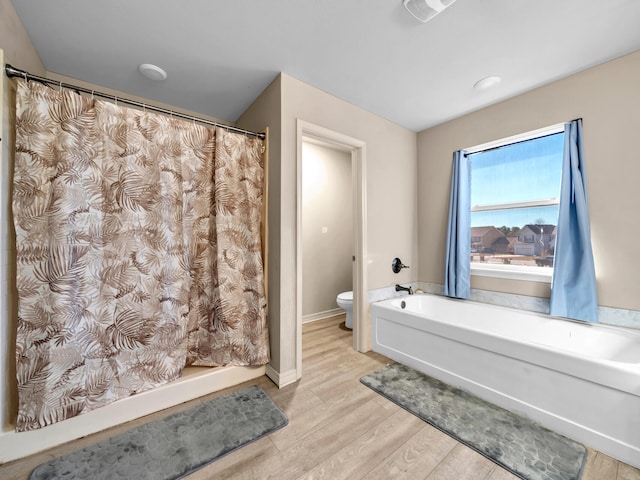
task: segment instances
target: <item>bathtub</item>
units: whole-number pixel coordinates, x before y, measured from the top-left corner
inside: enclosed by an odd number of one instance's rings
[[[549,428],[640,469],[640,331],[565,320],[542,314],[427,294],[400,297],[371,304],[372,349],[390,358],[476,395],[502,407],[524,415]]]

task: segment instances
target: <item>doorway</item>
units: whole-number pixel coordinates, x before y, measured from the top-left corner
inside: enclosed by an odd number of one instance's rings
[[[296,269],[297,280],[296,285],[296,367],[298,379],[302,374],[302,322],[303,286],[302,255],[303,251],[302,214],[302,169],[303,143],[309,142],[347,153],[351,156],[352,187],[353,241],[352,271],[353,301],[353,348],[364,353],[370,349],[370,328],[366,318],[368,310],[366,283],[366,148],[365,142],[305,121],[298,119],[297,124],[297,176]]]
[[[354,244],[353,229],[352,160],[350,151],[312,139],[305,138],[303,142],[302,155],[302,228],[302,318],[303,324],[339,315],[345,312],[336,305],[336,298],[340,293],[353,291],[353,262]],[[346,326],[351,334],[352,323],[351,306],[349,312]]]

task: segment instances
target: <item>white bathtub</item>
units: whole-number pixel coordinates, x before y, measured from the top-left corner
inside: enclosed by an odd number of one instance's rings
[[[371,304],[372,350],[455,386],[462,388],[504,408],[523,414],[552,429],[636,467],[640,467],[640,331],[570,321],[530,312],[431,295],[411,295]]]

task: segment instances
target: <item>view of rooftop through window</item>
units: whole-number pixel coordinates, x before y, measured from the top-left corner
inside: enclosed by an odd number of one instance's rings
[[[564,133],[560,132],[471,154],[471,262],[545,267],[553,266],[564,138]]]

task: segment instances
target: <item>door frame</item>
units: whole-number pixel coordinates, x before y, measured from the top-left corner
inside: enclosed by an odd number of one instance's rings
[[[307,139],[326,146],[350,153],[352,169],[352,205],[354,216],[354,235],[353,296],[353,348],[363,353],[370,349],[370,325],[368,319],[367,276],[366,173],[366,142],[303,120],[297,119],[296,210],[296,351],[296,372],[299,379],[302,374],[302,211],[302,144]]]

